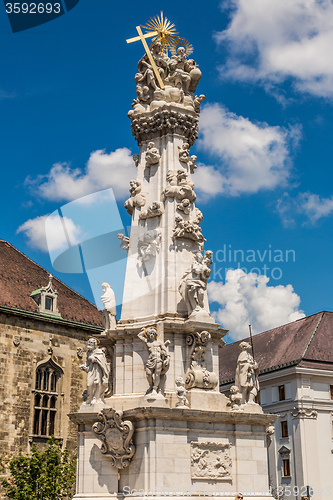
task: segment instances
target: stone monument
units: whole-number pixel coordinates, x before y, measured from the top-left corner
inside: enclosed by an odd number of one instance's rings
[[[205,96],[195,94],[202,73],[191,56],[192,46],[175,32],[175,27],[161,14],[143,28],[137,27],[138,36],[127,42],[143,42],[146,52],[140,60],[135,78],[137,96],[128,115],[141,153],[133,155],[137,170],[137,180],[130,180],[130,197],[124,204],[132,219],[129,241],[122,235],[117,236],[128,253],[121,317],[117,324],[109,316],[109,328],[100,339],[108,354],[112,394],[101,391],[103,404],[97,404],[92,397],[70,418],[79,425],[78,444],[77,500],[151,496],[157,498],[207,495],[222,498],[234,497],[237,492],[252,492],[258,500],[272,498],[268,491],[266,429],[277,417],[264,414],[260,406],[252,403],[253,391],[238,387],[232,401],[219,392],[219,348],[224,345],[223,337],[228,330],[221,329],[210,314],[206,288],[211,270],[212,252],[204,249],[205,238],[199,225],[204,217],[195,204],[195,178],[196,158],[189,150],[197,138],[200,106]],[[147,42],[152,37],[150,50]]]

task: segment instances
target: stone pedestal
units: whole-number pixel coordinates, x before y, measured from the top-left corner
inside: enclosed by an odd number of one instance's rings
[[[260,499],[272,498],[268,490],[267,450],[266,445],[266,428],[272,420],[271,416],[264,414],[249,414],[244,412],[216,411],[169,408],[139,407],[124,411],[123,418],[132,422],[135,428],[135,440],[136,451],[130,466],[119,471],[112,467],[108,458],[100,452],[101,440],[92,432],[92,426],[98,417],[96,413],[72,414],[71,418],[79,424],[79,443],[78,476],[76,500],[89,500],[112,497],[143,496],[181,498],[185,496],[210,496],[218,498],[233,498],[237,491],[242,491],[246,495]]]

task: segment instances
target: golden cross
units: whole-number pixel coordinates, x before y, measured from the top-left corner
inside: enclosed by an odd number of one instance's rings
[[[165,88],[162,79],[155,62],[147,44],[146,39],[146,38],[155,36],[158,34],[156,31],[145,34],[143,34],[140,26],[137,26],[136,29],[139,35],[138,37],[130,38],[132,39],[127,39],[126,42],[129,43],[135,42],[141,40],[155,75],[159,85],[162,90],[166,89]]]

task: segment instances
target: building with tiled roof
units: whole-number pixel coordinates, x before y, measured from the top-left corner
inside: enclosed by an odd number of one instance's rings
[[[253,343],[254,356],[259,368],[260,402],[265,412],[278,414],[279,417],[275,424],[275,430],[269,450],[270,481],[273,488],[285,488],[285,497],[300,498],[308,493],[317,500],[329,499],[333,494],[333,318],[333,313],[324,311],[254,336]],[[220,352],[220,390],[228,395],[230,388],[234,383],[240,341],[224,346]]]
[[[86,386],[86,375],[78,367],[84,360],[88,338],[99,334],[102,329],[101,313],[96,306],[57,279],[6,241],[0,241],[0,447],[1,453],[9,456],[16,455],[19,451],[28,452],[32,442],[45,443],[52,434],[59,439],[74,452],[76,448],[76,428],[68,419],[67,414],[78,409],[82,401],[82,393]]]
[[[8,242],[0,240],[0,306],[3,306],[35,313],[39,311],[37,305],[31,294],[49,282],[49,272],[27,257]],[[100,313],[96,306],[83,297],[56,278],[53,278],[53,284],[58,293],[58,307],[61,318],[68,321],[80,323],[88,325],[95,325],[102,326]]]

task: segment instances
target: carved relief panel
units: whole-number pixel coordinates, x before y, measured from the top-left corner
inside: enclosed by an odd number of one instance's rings
[[[225,443],[204,442],[206,443],[191,442],[191,475],[192,479],[219,480],[232,480],[232,460],[230,456],[230,449],[231,447],[229,443]]]

